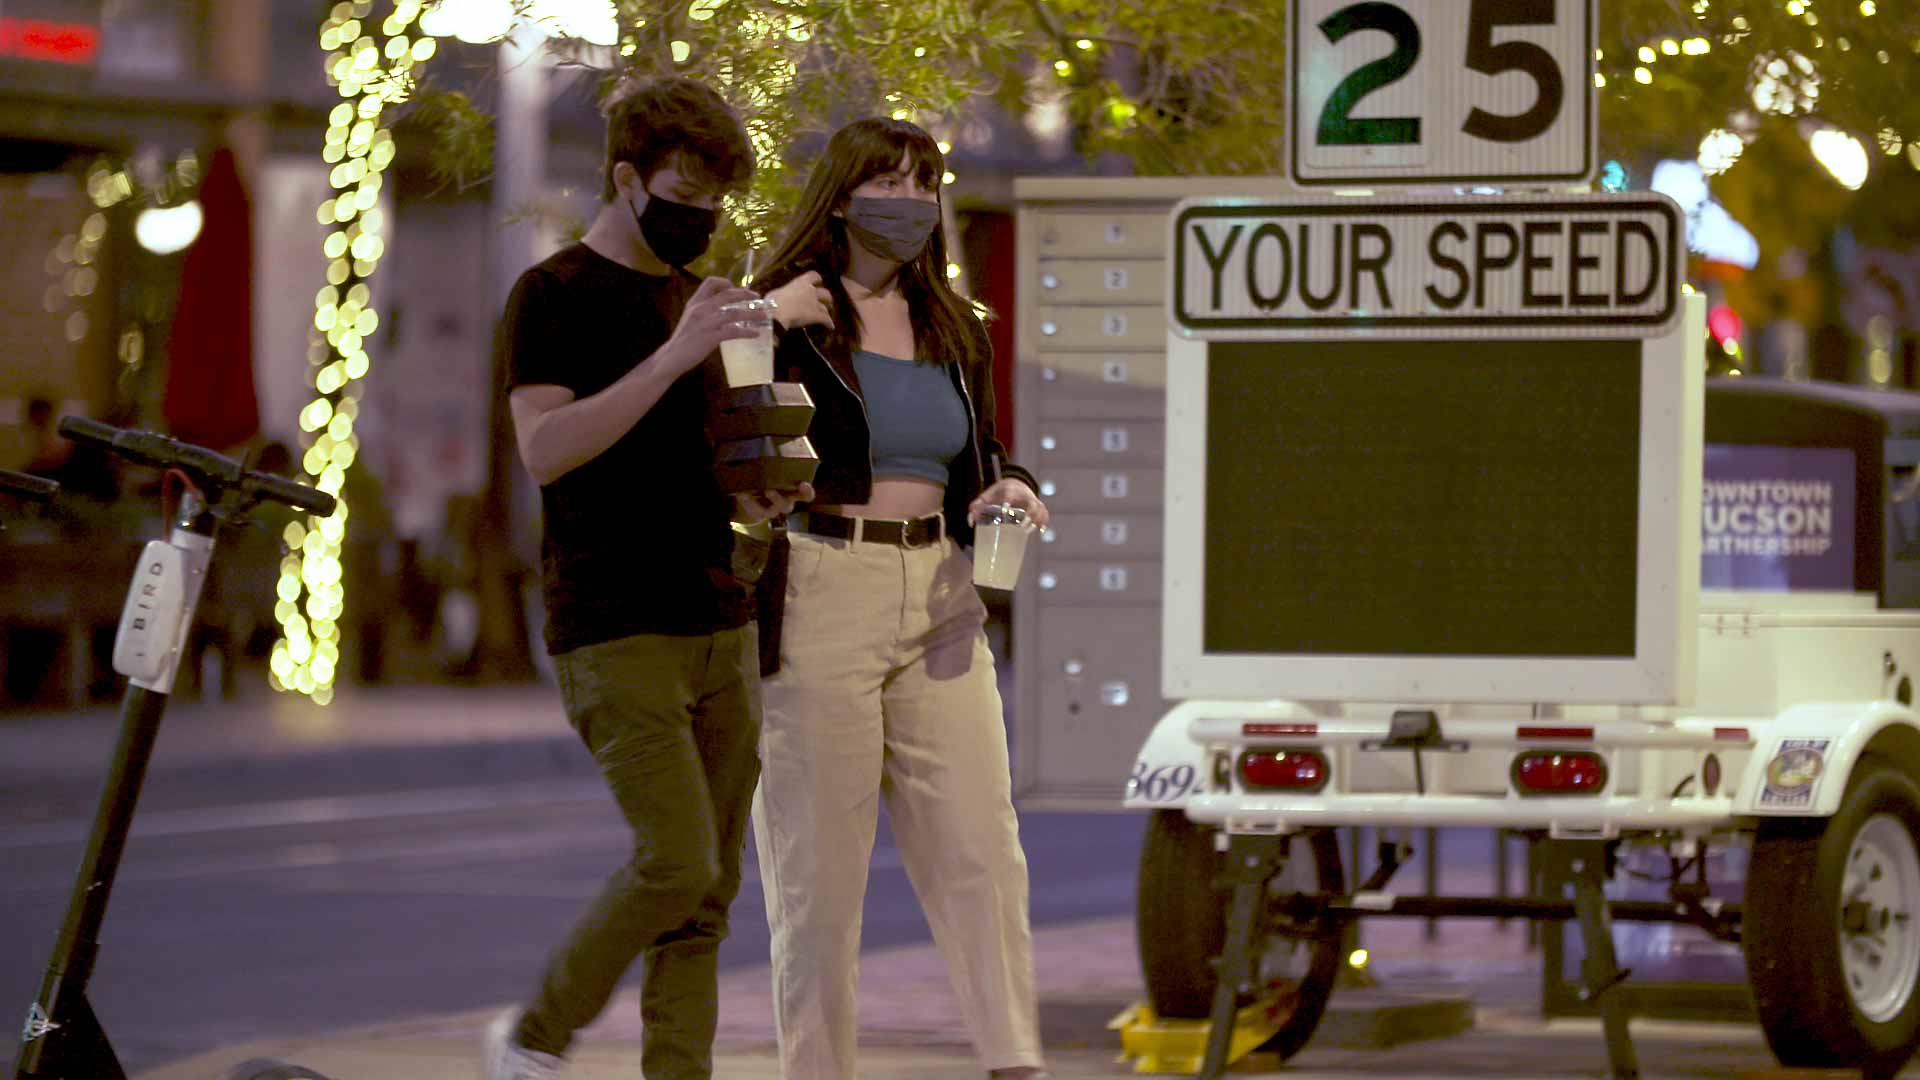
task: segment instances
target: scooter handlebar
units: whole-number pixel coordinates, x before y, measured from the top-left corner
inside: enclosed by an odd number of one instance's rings
[[[323,517],[332,515],[337,505],[336,497],[311,486],[271,474],[256,471],[248,473],[245,483],[249,492],[256,497],[276,502]]]
[[[48,502],[58,494],[59,484],[55,481],[25,473],[10,470],[0,469],[0,491],[25,499],[41,502]]]
[[[214,487],[239,488],[248,498],[269,500],[323,516],[331,515],[337,502],[332,495],[273,474],[246,469],[241,463],[211,450],[151,432],[116,428],[85,417],[65,416],[58,423],[58,431],[69,439],[93,443],[119,456],[154,467],[184,471],[198,484]]]

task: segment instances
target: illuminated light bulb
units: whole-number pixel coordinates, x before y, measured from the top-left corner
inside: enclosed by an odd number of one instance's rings
[[[346,373],[349,379],[357,379],[365,376],[369,368],[369,360],[366,354],[362,352],[349,357],[345,361]]]
[[[951,171],[947,171],[943,173],[942,180],[942,185],[951,184],[956,180],[956,174]]]
[[[1064,59],[1054,61],[1053,66],[1055,71],[1059,76],[1064,77],[1071,75],[1073,68],[1072,64]]]
[[[1593,76],[1594,80],[1594,86],[1597,88],[1603,88],[1607,85],[1607,81],[1605,75],[1596,71]]]
[[[1870,17],[1877,13],[1877,8],[1875,0],[1863,0],[1859,5],[1859,10],[1863,16]]]
[[[952,146],[950,142],[943,140],[937,143],[938,150],[944,155],[952,152]]]
[[[1648,64],[1654,63],[1657,58],[1655,51],[1651,47],[1645,46],[1641,46],[1637,52],[1638,59],[1643,63]]]
[[[691,46],[685,40],[675,40],[670,43],[671,54],[674,62],[685,63],[691,53]]]
[[[960,265],[953,263],[948,263],[946,270],[947,277],[950,279],[958,278],[962,271]]]
[[[1834,128],[1822,128],[1809,136],[1809,144],[1814,156],[1842,186],[1857,191],[1864,183],[1869,173],[1869,159],[1864,145],[1851,135]]]
[[[1634,74],[1635,80],[1643,85],[1650,84],[1652,80],[1652,73],[1645,67],[1636,67]]]
[[[141,211],[135,222],[135,236],[143,248],[156,254],[171,254],[186,249],[198,237],[205,219],[198,201],[190,200],[175,207],[161,208],[150,207]]]
[[[1667,56],[1672,56],[1679,55],[1680,49],[1679,43],[1672,39],[1664,39],[1660,44],[1660,51]]]
[[[1085,38],[1081,38],[1075,41],[1076,47],[1084,51],[1090,51],[1096,46],[1092,40]]]
[[[1703,137],[1699,145],[1697,159],[1703,172],[1710,177],[1724,172],[1737,162],[1744,149],[1744,141],[1736,134],[1726,129],[1715,129]]]
[[[926,54],[926,48],[923,46],[914,48],[913,55],[917,58],[923,58]]]

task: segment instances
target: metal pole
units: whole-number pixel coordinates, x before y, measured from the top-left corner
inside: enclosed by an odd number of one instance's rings
[[[1438,853],[1440,841],[1440,829],[1430,826],[1425,829],[1424,846],[1424,862],[1425,890],[1428,896],[1439,895],[1439,864]],[[1433,941],[1438,939],[1438,917],[1429,917],[1423,929],[1425,941]]]
[[[124,1075],[83,997],[98,950],[98,936],[169,695],[130,685],[123,703],[121,730],[61,930],[49,960],[41,991],[32,1010],[16,1071],[16,1077],[57,1076],[62,1073],[41,1071],[49,1063],[67,1074],[118,1078]],[[86,1071],[77,1071],[80,1061],[88,1062]]]

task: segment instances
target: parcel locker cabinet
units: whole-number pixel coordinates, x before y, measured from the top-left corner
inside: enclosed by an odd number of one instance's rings
[[[1160,696],[1161,558],[1163,532],[1168,249],[1171,208],[1182,197],[1213,195],[1274,196],[1288,189],[1274,179],[1049,179],[1016,180],[1018,247],[1015,458],[1035,472],[1055,523],[1029,549],[1013,607],[1013,725],[1015,794],[1023,806],[1044,809],[1118,810],[1137,751],[1169,704]]]

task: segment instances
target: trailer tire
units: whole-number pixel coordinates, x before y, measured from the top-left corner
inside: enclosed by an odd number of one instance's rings
[[[1863,756],[1854,770],[1838,811],[1829,819],[1762,819],[1757,826],[1747,879],[1742,935],[1750,985],[1767,1042],[1780,1063],[1792,1067],[1854,1067],[1870,1080],[1895,1076],[1920,1045],[1920,785],[1884,757]]]
[[[1191,822],[1180,809],[1155,811],[1151,816],[1141,858],[1137,904],[1138,948],[1151,1007],[1161,1018],[1206,1019],[1218,980],[1212,962],[1223,950],[1228,893],[1217,885],[1221,859],[1214,846],[1215,830]],[[1291,934],[1267,918],[1267,939],[1293,941],[1308,951],[1306,969],[1293,983],[1294,1000],[1289,1016],[1260,1049],[1288,1058],[1304,1047],[1319,1022],[1339,971],[1342,927],[1333,923],[1297,929]],[[1338,842],[1330,829],[1294,835],[1291,856],[1309,858],[1314,869],[1314,891],[1339,895],[1344,889]],[[1262,970],[1260,982],[1272,973]]]

